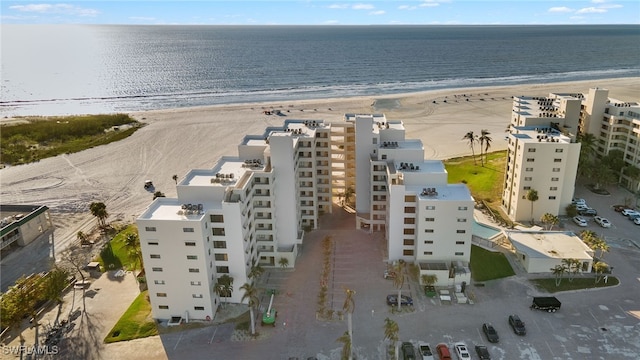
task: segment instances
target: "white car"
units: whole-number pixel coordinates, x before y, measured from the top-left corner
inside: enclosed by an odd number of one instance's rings
[[[582,217],[578,216],[576,216],[571,219],[579,226],[584,227],[588,226],[587,220]]]
[[[609,220],[605,218],[599,216],[595,216],[597,217],[594,217],[594,221],[604,228],[610,228],[611,226],[611,224]]]
[[[576,198],[572,199],[572,204],[577,205],[575,206],[582,205],[586,206],[586,200],[581,198]]]
[[[467,348],[466,344],[465,344],[461,342],[458,342],[454,344],[455,351],[457,355],[460,360],[467,360],[471,359],[470,353]]]
[[[621,214],[625,216],[627,216],[636,214],[640,214],[636,211],[632,209],[627,209],[629,208],[622,210]]]
[[[433,357],[433,352],[429,344],[424,342],[420,342],[418,347],[422,360],[435,360],[434,355]]]
[[[633,220],[634,224],[639,225],[640,225],[640,217],[638,218],[637,218]]]
[[[580,204],[576,205],[576,210],[579,212],[584,211],[590,209],[586,204],[586,203],[584,204]]]

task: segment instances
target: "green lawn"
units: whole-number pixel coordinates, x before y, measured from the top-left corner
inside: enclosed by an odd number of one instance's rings
[[[511,276],[515,274],[504,254],[489,251],[477,246],[472,245],[471,250],[471,259],[470,263],[472,268],[472,276],[475,281],[484,281],[502,278]]]
[[[454,158],[443,162],[448,173],[448,183],[466,183],[472,194],[476,200],[484,200],[490,203],[499,202],[501,197],[505,166],[506,164],[506,151],[497,151],[485,155],[484,166],[480,163],[480,157],[476,155],[476,163],[472,157]]]
[[[559,286],[555,286],[555,278],[532,279],[531,282],[535,284],[537,288],[552,293],[564,291],[577,290],[606,287],[618,285],[620,281],[615,277],[609,275],[606,285],[602,279],[596,284],[594,278],[575,278],[570,283],[567,277],[563,278]]]
[[[135,299],[110,332],[104,341],[108,343],[124,341],[156,335],[158,332],[155,321],[151,318],[151,305],[147,298],[147,291],[144,291]]]
[[[137,227],[134,225],[129,225],[123,230],[116,234],[112,240],[108,242],[100,254],[100,256],[97,260],[105,271],[113,270],[122,268],[127,269],[131,269],[135,263],[137,268],[139,265],[135,260],[135,259],[129,256],[129,252],[125,245],[125,241],[127,234],[133,233],[137,235]]]

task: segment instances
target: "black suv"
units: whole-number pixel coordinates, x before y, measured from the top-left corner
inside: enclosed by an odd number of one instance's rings
[[[416,360],[415,350],[413,344],[409,342],[403,342],[401,346],[403,357],[404,360]]]
[[[523,336],[526,335],[526,331],[525,324],[520,319],[517,315],[510,315],[508,319],[509,323],[513,330],[515,334]]]

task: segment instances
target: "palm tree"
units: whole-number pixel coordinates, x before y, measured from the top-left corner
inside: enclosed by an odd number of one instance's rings
[[[248,275],[249,278],[253,280],[251,281],[259,279],[260,277],[264,272],[264,267],[263,269],[260,265],[256,265],[252,267]]]
[[[278,262],[281,267],[282,268],[284,269],[288,267],[289,263],[288,259],[284,257],[281,257]]]
[[[534,222],[533,211],[533,203],[539,199],[537,190],[531,189],[527,192],[526,197],[526,199],[530,201],[531,203],[531,223],[533,226]]]
[[[541,222],[547,226],[548,226],[547,230],[552,230],[553,226],[559,224],[559,217],[550,213],[545,213],[541,218]]]
[[[566,270],[566,271],[569,275],[568,279],[570,283],[578,272],[579,272],[581,263],[580,260],[574,259],[562,259],[562,265]]]
[[[598,259],[602,259],[604,255],[605,252],[609,252],[610,249],[608,244],[604,240],[600,238],[596,238],[592,243],[591,247],[594,251],[598,251],[601,252],[597,255]]]
[[[481,136],[477,139],[480,143],[481,151],[481,165],[484,166],[483,157],[483,152],[485,156],[491,145],[492,138],[488,136],[490,133],[488,130],[484,129],[482,130],[481,131]]]
[[[596,274],[595,281],[596,285],[602,278],[602,274],[610,267],[607,264],[601,261],[598,261],[594,263],[592,267]]]
[[[177,175],[173,175],[172,178],[175,182],[177,186],[178,175],[176,174]]]
[[[399,327],[397,323],[389,318],[385,318],[384,331],[385,339],[390,341],[393,348],[393,353],[394,359],[398,359],[398,350],[396,345],[399,338]]]
[[[343,310],[347,315],[348,325],[348,329],[347,333],[349,337],[349,348],[351,348],[352,343],[353,339],[352,324],[352,314],[355,308],[355,301],[352,296],[356,294],[355,290],[350,290],[352,289],[345,288],[346,297],[343,306]],[[348,355],[348,359],[351,360],[353,355],[349,351]]]
[[[561,283],[562,277],[566,269],[563,265],[556,265],[555,267],[550,269],[552,273],[555,277],[555,282],[557,288]]]
[[[462,139],[465,140],[467,140],[472,151],[472,155],[474,162],[475,165],[476,163],[474,148],[475,142],[477,141],[477,137],[474,135],[473,131],[470,131],[465,134]]]
[[[157,192],[154,192],[153,199],[154,200],[159,197],[166,197],[166,196],[163,192],[159,191],[155,191]]]
[[[397,301],[398,310],[401,311],[401,291],[405,281],[405,275],[404,271],[405,267],[405,261],[401,259],[397,262],[394,270],[397,276],[393,279],[394,285],[398,290]]]
[[[98,220],[99,224],[102,228],[106,226],[106,219],[107,219],[109,215],[106,209],[106,205],[104,203],[100,202],[94,202],[90,204],[90,210],[93,216],[95,216]]]
[[[259,308],[259,299],[257,295],[258,291],[256,287],[249,283],[246,283],[239,288],[245,292],[242,297],[242,301],[248,298],[248,304],[250,312],[251,322],[251,334],[254,335],[256,334],[255,329],[255,320],[254,309]]]
[[[350,201],[354,194],[355,194],[355,189],[354,191],[353,187],[349,187],[345,189],[344,198],[344,203],[348,205],[350,204]]]
[[[140,250],[140,243],[138,235],[135,233],[128,233],[125,238],[124,242],[124,246],[127,250],[130,257],[133,261],[133,269],[136,270],[136,263],[139,263],[142,270],[143,266],[143,261],[142,254]]]
[[[351,359],[352,346],[351,339],[348,332],[346,332],[335,341],[342,343],[343,343],[343,346],[341,354],[341,360],[344,360]]]
[[[214,285],[214,292],[220,297],[224,297],[226,304],[226,299],[231,296],[233,289],[233,283],[234,279],[227,274],[223,274],[223,275],[219,277]]]

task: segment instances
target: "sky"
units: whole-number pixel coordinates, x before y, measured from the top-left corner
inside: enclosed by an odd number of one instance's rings
[[[193,25],[407,25],[495,25],[600,24],[640,24],[640,0],[504,0],[498,1],[476,0],[373,0],[369,1],[333,0],[282,0],[278,1],[254,0],[217,1],[213,0],[179,1],[157,0],[127,1],[95,0],[73,1],[1,0],[0,5],[0,24],[140,24],[155,25],[170,24]]]

